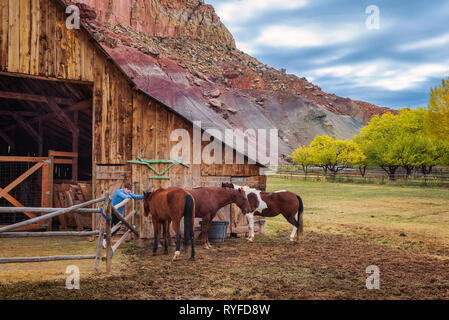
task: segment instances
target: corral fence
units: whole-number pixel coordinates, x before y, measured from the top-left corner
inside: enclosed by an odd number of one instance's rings
[[[335,175],[328,171],[327,175],[322,168],[317,166],[308,168],[307,175],[304,171],[302,166],[298,165],[285,165],[271,168],[271,176],[291,180],[309,181],[332,182],[370,183],[375,184],[391,184],[408,185],[449,187],[449,168],[441,166],[435,167],[430,174],[423,174],[419,168],[413,170],[411,174],[407,175],[406,171],[402,168],[398,168],[395,174],[395,179],[391,180],[388,174],[382,168],[376,167],[367,167],[363,175],[357,167],[351,167],[341,170]]]
[[[9,213],[14,212],[25,211],[36,213],[46,213],[25,221],[6,226],[0,228],[0,238],[17,238],[40,237],[79,236],[98,236],[98,241],[96,253],[91,255],[67,255],[36,257],[16,257],[0,258],[0,264],[11,263],[42,262],[48,261],[73,260],[94,259],[94,269],[98,272],[100,259],[106,261],[106,271],[109,275],[112,270],[112,255],[132,232],[139,238],[139,233],[136,229],[130,222],[133,217],[137,212],[134,210],[124,217],[117,210],[126,205],[131,199],[125,200],[113,207],[108,193],[103,197],[92,200],[66,208],[26,208],[0,207],[0,213]],[[101,225],[99,230],[89,231],[66,231],[28,232],[24,231],[16,232],[9,232],[11,231],[48,220],[71,212],[101,213],[105,219],[105,226]],[[119,240],[112,246],[112,233],[119,229],[122,225],[126,226],[127,230]],[[121,221],[112,228],[112,215],[116,216]],[[103,256],[103,240],[106,233],[106,254]],[[96,204],[97,208],[85,208]],[[103,206],[97,206],[101,203]]]

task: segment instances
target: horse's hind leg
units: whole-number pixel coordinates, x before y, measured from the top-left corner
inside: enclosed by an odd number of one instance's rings
[[[164,254],[168,254],[168,237],[169,225],[169,221],[164,221],[163,225],[163,229],[164,245]]]
[[[208,234],[210,226],[210,218],[208,217],[202,219],[202,238],[203,248],[208,250],[212,247],[209,242],[208,239]]]
[[[153,221],[154,238],[153,255],[154,256],[156,255],[159,243],[159,234],[160,226],[159,222],[154,219],[153,219],[152,223]]]
[[[289,223],[293,225],[293,229],[292,232],[290,236],[290,241],[293,242],[297,242],[297,237],[295,237],[298,231],[298,222],[295,218],[296,213],[292,213],[294,214],[283,214],[286,219]]]
[[[176,249],[175,254],[173,258],[173,261],[177,260],[180,254],[181,236],[179,225],[179,221],[173,221],[173,226],[174,230],[176,233]]]

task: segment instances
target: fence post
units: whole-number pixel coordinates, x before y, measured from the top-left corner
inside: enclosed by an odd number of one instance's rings
[[[111,243],[112,237],[111,232],[112,220],[111,222],[112,216],[112,206],[110,198],[109,200],[109,195],[107,192],[106,199],[108,202],[106,214],[107,215],[106,226],[106,236],[107,234],[106,241],[107,242],[106,249],[106,272],[107,274],[111,274],[112,270],[112,251],[111,253],[112,247]]]

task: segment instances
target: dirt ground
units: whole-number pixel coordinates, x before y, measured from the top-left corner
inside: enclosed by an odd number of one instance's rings
[[[267,219],[265,235],[256,236],[255,243],[248,243],[245,238],[229,239],[224,244],[217,244],[209,252],[197,245],[197,257],[195,261],[188,260],[189,254],[182,254],[180,261],[172,262],[174,248],[170,246],[170,254],[165,256],[160,248],[158,256],[152,257],[152,240],[141,240],[123,244],[113,257],[113,274],[106,277],[104,262],[100,274],[93,273],[93,260],[0,265],[0,299],[234,299],[449,299],[449,234],[447,225],[449,197],[448,190],[349,185],[306,183],[287,183],[275,180],[269,183],[272,190],[288,189],[302,195],[305,205],[305,236],[299,244],[294,245],[289,242],[291,227],[282,217]],[[88,254],[95,251],[95,243],[76,238],[64,238],[57,241],[40,239],[32,243],[25,239],[0,239],[0,256],[67,254]],[[65,285],[66,277],[65,270],[68,265],[78,265],[81,272],[80,290],[68,290]],[[380,268],[380,290],[366,289],[366,268],[372,264]]]
[[[59,279],[43,281],[24,281],[0,284],[0,299],[268,299],[449,299],[449,261],[418,255],[404,251],[346,236],[309,233],[298,246],[288,243],[288,232],[271,237],[259,236],[254,243],[248,243],[243,239],[232,239],[221,245],[217,245],[209,252],[198,247],[197,261],[189,261],[186,254],[177,262],[171,262],[173,247],[168,256],[161,253],[154,258],[151,254],[152,241],[143,241],[137,244],[126,244],[122,250],[128,261],[120,265],[115,264],[113,275],[89,275],[82,277],[79,291],[65,289],[65,275]],[[370,265],[377,265],[380,269],[380,290],[367,290],[366,285],[367,275],[364,270]]]

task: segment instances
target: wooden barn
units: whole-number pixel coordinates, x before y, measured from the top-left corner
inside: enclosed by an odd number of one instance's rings
[[[182,159],[186,166],[170,160],[170,151],[177,141],[170,142],[170,133],[176,129],[185,129],[193,136],[192,121],[201,119],[190,119],[142,91],[95,39],[83,25],[78,29],[67,29],[66,24],[66,4],[59,0],[0,0],[0,202],[0,206],[24,206],[61,207],[102,195],[107,191],[112,192],[127,182],[133,182],[135,193],[139,194],[148,189],[173,186],[192,188],[204,186],[220,186],[222,182],[227,181],[254,186],[265,186],[266,178],[263,173],[263,166],[249,163],[245,156],[245,164],[219,165],[193,164],[193,151],[188,159]],[[229,206],[219,212],[218,219],[231,221],[228,232],[242,235],[248,231],[243,215],[239,221],[235,221],[238,210]],[[58,222],[60,229],[75,225],[79,228],[96,227],[100,217],[89,218],[74,215]],[[9,224],[34,215],[26,212],[21,216],[0,216],[0,224]],[[152,236],[150,225],[145,223],[139,214],[141,237]],[[256,227],[257,232],[263,224],[262,220]],[[149,160],[143,165],[141,160]]]

